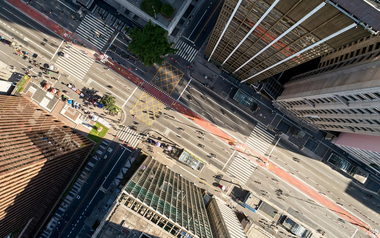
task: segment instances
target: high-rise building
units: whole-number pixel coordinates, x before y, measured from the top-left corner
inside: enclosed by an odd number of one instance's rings
[[[247,236],[234,211],[218,198],[213,196],[210,200],[207,206],[207,213],[209,217],[210,223],[214,238],[232,238],[237,237],[242,238],[246,238]]]
[[[164,229],[175,237],[189,237],[212,238],[213,236],[210,226],[203,198],[204,190],[200,188],[179,174],[173,171],[163,164],[151,158],[147,158],[133,176],[127,184],[123,193],[125,194],[123,203],[126,207],[134,210],[154,224]]]
[[[207,46],[205,53],[208,58],[220,65],[225,70],[244,82],[252,83],[260,81],[276,74],[337,49],[342,46],[372,34],[376,34],[380,27],[378,22],[380,18],[376,6],[361,0],[339,0],[339,2],[349,3],[345,9],[333,1],[316,0],[312,1],[308,0],[225,0],[224,4]],[[369,26],[364,19],[375,25]],[[363,19],[355,18],[362,15]],[[358,7],[353,7],[355,3]]]
[[[276,101],[297,117],[322,130],[363,134],[370,135],[380,135],[380,41],[380,36],[370,36],[344,46],[325,55],[321,59],[319,68],[296,76],[292,77],[290,81],[284,85],[285,89],[281,95]]]
[[[380,175],[380,146],[379,148],[380,141],[380,137],[378,136],[365,135],[350,133],[340,133],[337,139],[334,143],[336,145],[364,164],[373,169]]]
[[[74,131],[42,110],[37,108],[29,101],[21,97],[0,95],[0,237],[5,237],[14,232],[21,235],[17,237],[33,237],[49,214],[57,201],[58,201],[64,190],[87,157],[93,145],[91,141]]]

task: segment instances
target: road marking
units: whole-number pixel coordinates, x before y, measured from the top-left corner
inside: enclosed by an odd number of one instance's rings
[[[179,96],[176,101],[178,101],[180,99],[184,92],[187,88],[191,82],[192,80],[192,78],[190,78],[189,82],[188,82],[183,90]]]
[[[232,112],[219,104],[209,97],[207,99],[218,105],[219,107],[223,108],[223,109],[231,114],[241,121],[247,125],[248,125],[248,122],[245,121],[239,117],[235,115],[236,114]],[[204,94],[202,93],[196,89],[192,87],[191,89],[196,91],[200,94]]]
[[[11,59],[15,62],[19,63],[21,65],[25,68],[27,68],[27,66],[26,66],[20,62],[15,60],[16,59],[14,59],[10,57],[10,59]],[[0,50],[0,52],[7,56],[8,58],[9,56],[10,55],[6,53]]]
[[[55,52],[52,57],[50,61],[50,64],[51,62],[57,53],[58,51],[61,47],[64,42],[64,40],[62,40],[61,44],[60,44]]]
[[[31,42],[37,46],[41,49],[45,51],[49,54],[51,55],[53,53],[51,53],[42,47],[38,44],[31,40],[29,41]],[[14,22],[2,14],[0,12],[0,15],[12,22],[12,23],[16,24],[18,24]],[[31,33],[27,30],[24,30],[27,32],[31,35],[37,38],[40,38]],[[7,25],[8,29],[9,28],[11,27]],[[28,39],[27,37],[26,39]],[[25,38],[24,39],[25,41]]]
[[[314,216],[320,220],[324,223],[328,225],[339,233],[342,233],[342,231],[337,230],[335,227],[331,226],[332,225],[328,223],[316,216],[312,213],[309,211],[307,210],[309,209],[304,209],[304,210]],[[305,215],[303,216],[308,217],[309,220],[314,220],[315,222],[315,219],[313,219]],[[337,238],[334,234],[333,236],[333,233],[330,232],[332,236],[336,237]]]
[[[223,165],[225,164],[219,160],[215,158],[211,159],[215,161],[216,161]],[[195,148],[199,148],[199,147],[195,145],[191,142],[188,140],[187,139],[187,143],[189,143],[195,147]],[[225,154],[220,154],[219,151],[212,150],[212,152],[218,153],[218,154],[223,156]],[[172,132],[176,135],[178,135],[177,133],[168,128],[166,129]],[[185,132],[183,132],[189,135],[191,137],[195,139],[194,137],[193,137],[189,134]],[[201,158],[202,158],[202,156],[198,156]],[[162,124],[161,122],[160,124]],[[201,149],[203,149],[202,147]]]
[[[90,78],[89,79],[90,83],[89,81],[88,85],[93,82],[94,83],[98,84],[98,86],[102,87],[104,89],[112,95],[117,97],[123,101],[126,99],[122,98],[116,94],[113,94],[110,90],[94,80]],[[116,88],[119,92],[120,90]]]
[[[212,17],[217,9],[218,9],[219,5],[224,1],[220,0],[218,4],[215,8],[211,15],[204,26],[203,27],[198,35],[194,41],[195,42],[196,42],[202,32],[203,32],[204,28],[205,28]]]
[[[135,92],[138,88],[137,86],[131,94],[130,94],[128,98],[124,103],[122,107],[123,108],[130,99]]]
[[[225,124],[225,126],[229,127],[231,130],[235,131],[235,129],[234,129],[230,126],[229,125],[224,123],[222,120],[216,117],[214,117],[209,113],[206,111],[205,111],[199,106],[189,100],[189,99],[182,97],[182,99],[197,107],[202,111],[201,114],[207,113],[205,114],[207,114],[214,119],[220,121],[223,125]],[[241,125],[235,123],[235,122],[228,118],[225,118],[231,120],[236,125],[242,128],[242,129],[246,129],[244,127],[240,126]]]
[[[207,12],[209,10],[206,10],[201,17],[196,25],[191,33],[190,32],[189,38],[190,38],[192,34],[193,34],[200,22]],[[202,30],[203,32],[203,29]]]
[[[65,4],[59,0],[56,0],[59,2],[63,5],[67,7],[69,9],[74,12],[75,12],[77,11],[73,9]]]
[[[62,37],[57,33],[53,31],[44,25],[37,21],[36,21],[27,15],[22,11],[8,2],[6,1],[5,1],[7,4],[19,12],[24,16],[26,16],[30,19],[34,21],[36,23],[48,30],[50,32],[57,36],[58,36],[59,39],[62,39]],[[7,10],[7,11],[11,13],[12,15],[17,16],[14,13]],[[20,19],[21,20],[24,22],[25,22],[24,20]],[[5,10],[6,10],[4,7],[2,8]],[[39,29],[34,28],[37,30]],[[45,35],[44,32],[43,34]]]

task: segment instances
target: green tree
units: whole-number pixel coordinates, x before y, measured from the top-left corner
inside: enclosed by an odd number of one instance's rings
[[[161,7],[161,14],[167,17],[171,17],[173,15],[174,11],[173,7],[170,4],[166,3]]]
[[[175,53],[178,50],[171,48],[172,44],[168,42],[167,31],[156,25],[154,27],[150,20],[147,25],[142,30],[136,27],[130,31],[130,37],[132,38],[132,42],[128,46],[130,51],[136,55],[146,66],[151,66],[156,63],[162,64],[163,60],[162,56]]]
[[[151,16],[154,16],[154,9],[156,12],[159,11],[161,8],[162,4],[160,0],[145,0],[141,3],[140,7],[142,10]]]
[[[116,102],[115,97],[108,95],[104,95],[101,100],[101,103],[105,106],[103,107],[109,110],[109,111],[113,109],[116,105],[115,104]]]

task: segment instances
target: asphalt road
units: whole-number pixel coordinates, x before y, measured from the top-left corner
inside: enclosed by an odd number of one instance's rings
[[[270,160],[307,184],[318,191],[325,193],[328,198],[342,203],[344,207],[354,214],[361,216],[350,205],[359,208],[360,212],[375,220],[380,220],[377,207],[366,208],[348,195],[346,189],[351,180],[332,170],[327,166],[319,162],[311,160],[299,151],[292,152],[293,148],[289,144],[280,142],[273,151]],[[264,169],[260,169],[251,174],[246,184],[250,189],[260,192],[280,207],[287,209],[291,207],[296,208],[308,218],[321,227],[332,237],[351,237],[355,230],[353,226],[339,222],[337,215],[328,210],[306,202],[309,198]],[[189,80],[186,75],[180,83],[179,92],[185,89],[180,100],[193,110],[197,111],[228,134],[243,142],[257,126],[256,118],[246,112],[235,107],[218,96],[213,94],[210,90],[194,82],[190,83],[191,88],[185,88]],[[227,172],[234,161],[236,156],[229,146],[218,138],[209,133],[199,138],[194,130],[202,130],[194,122],[171,110],[163,111],[176,119],[161,117],[152,126],[176,142],[216,167],[222,171]],[[47,31],[44,27],[17,13],[12,14],[12,8],[2,2],[0,6],[4,9],[1,14],[1,32],[19,38],[25,47],[29,47],[47,60],[57,61],[56,54],[60,40]],[[93,197],[95,202],[99,200],[105,195],[98,191],[98,183],[104,180],[105,176],[109,171],[114,172],[111,166],[120,156],[124,152],[119,148],[115,149],[118,144],[113,144],[113,157],[107,161],[105,166],[97,166],[94,170],[92,180],[88,179],[88,187],[82,187],[80,199],[71,205],[75,207],[72,213],[66,216],[68,223],[62,223],[60,229],[65,236],[78,233],[83,227],[83,216],[87,214],[85,210],[88,205],[89,212],[93,203],[89,203]],[[143,91],[134,89],[129,82],[113,72],[106,69],[100,64],[94,63],[88,71],[84,79],[77,82],[97,86],[101,92],[109,92],[118,96],[118,105],[130,99],[125,108],[131,108]],[[274,193],[278,189],[291,192],[285,200],[277,199]],[[21,68],[23,63],[17,55],[10,58],[15,61],[14,65]],[[42,46],[41,43],[46,36],[54,44]],[[3,45],[1,55],[4,60],[9,53]],[[217,154],[216,159],[209,157],[210,153]],[[294,162],[293,157],[300,158],[301,162]],[[261,182],[264,189],[260,189],[257,182]],[[179,131],[177,127],[182,127],[186,131]],[[109,85],[114,85],[113,89],[106,88]],[[359,230],[357,237],[364,234]],[[147,74],[146,78],[149,82],[151,77]],[[270,145],[266,153],[273,149]],[[72,76],[68,80],[75,82]],[[372,200],[372,202],[380,204],[377,200]],[[357,193],[361,193],[361,189],[357,189]],[[203,149],[198,144],[205,145]],[[364,221],[369,222],[364,216]],[[328,221],[326,217],[333,220]],[[124,156],[119,163],[125,158]]]
[[[195,46],[200,47],[202,46],[213,29],[218,17],[224,2],[223,0],[205,0],[199,11],[198,11],[182,34],[185,38],[192,42]]]
[[[80,196],[71,203],[66,213],[57,228],[52,235],[52,237],[74,237],[86,226],[84,221],[92,212],[96,204],[106,195],[99,189],[102,187],[109,187],[109,181],[112,181],[116,177],[119,172],[121,167],[124,165],[131,154],[131,150],[121,147],[119,143],[111,142],[105,153],[101,157],[102,159],[96,164],[78,195]],[[103,158],[107,155],[107,159]]]

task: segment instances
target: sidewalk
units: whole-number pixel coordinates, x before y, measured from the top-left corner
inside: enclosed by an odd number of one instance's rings
[[[189,119],[192,120],[200,126],[205,129],[224,140],[228,144],[235,144],[235,140],[220,129],[216,127],[180,103],[135,75],[111,60],[105,63],[107,65],[123,76],[127,78],[152,96],[184,115]],[[269,163],[268,159],[261,157],[266,163],[264,164],[260,164],[260,166],[265,167],[272,172],[290,184],[296,187],[320,203],[332,210],[345,219],[361,228],[367,232],[370,228],[369,226],[339,206],[306,185],[286,172]],[[11,4],[12,4],[26,13],[39,22],[63,37],[68,40],[74,35],[50,20],[45,16],[24,4],[19,0],[11,0]],[[242,143],[239,147],[233,146],[239,151],[249,151],[253,154],[257,153],[250,148]],[[81,47],[78,44],[77,47],[88,52],[97,59],[99,59],[99,55],[95,54],[94,50]],[[252,157],[252,161],[257,159]],[[78,39],[79,42],[82,42]]]

